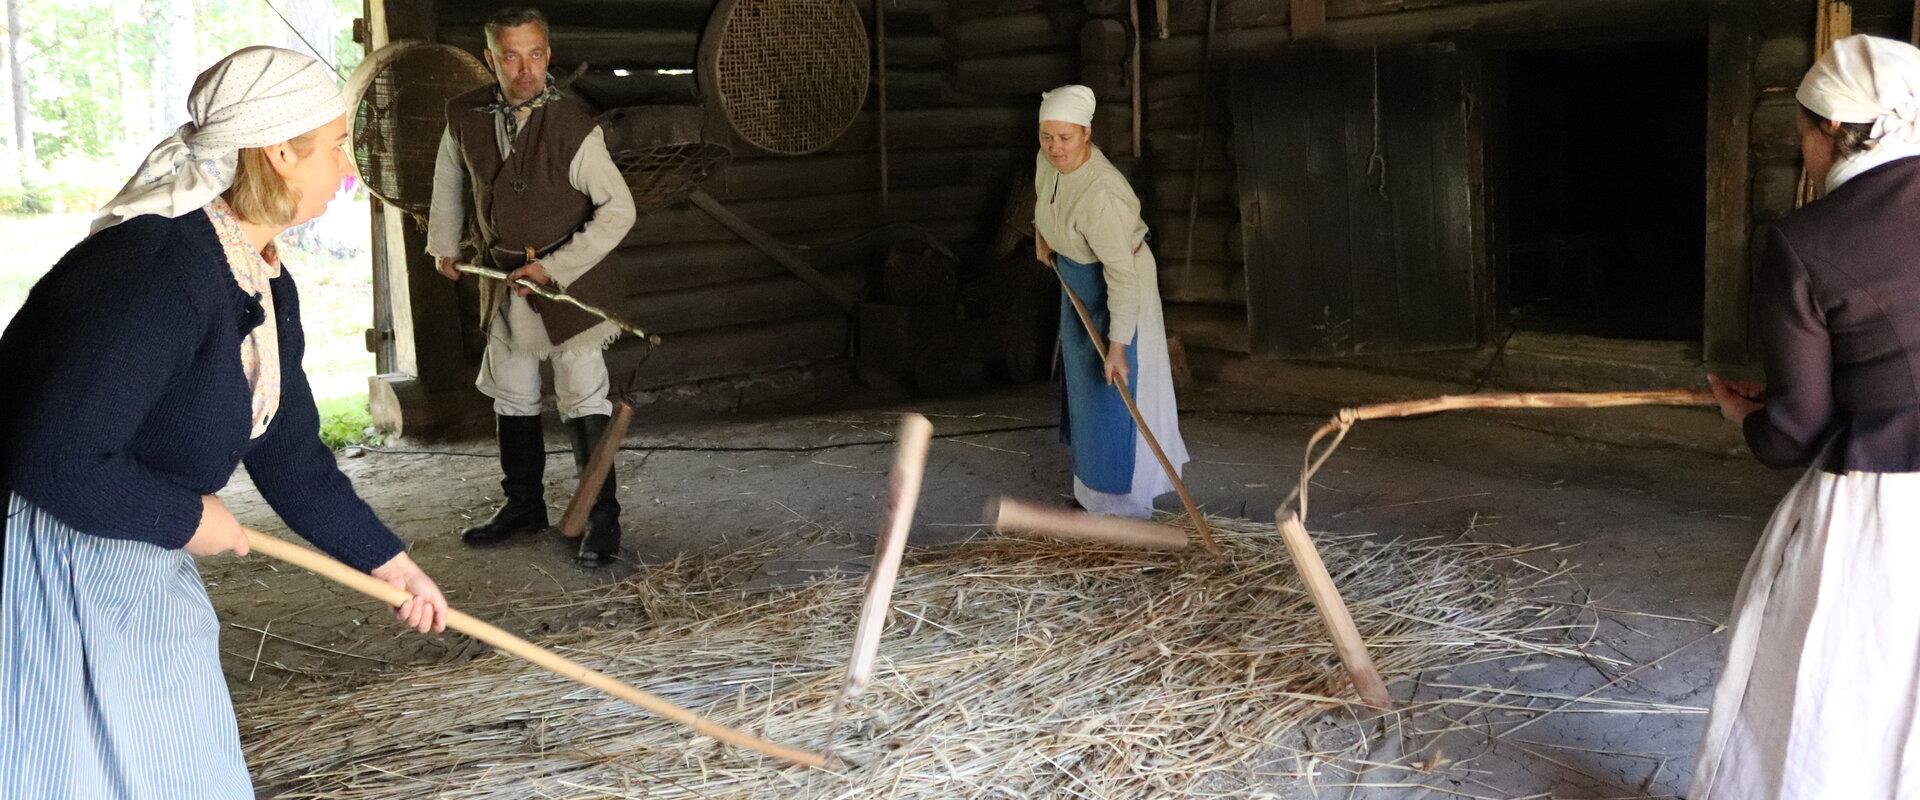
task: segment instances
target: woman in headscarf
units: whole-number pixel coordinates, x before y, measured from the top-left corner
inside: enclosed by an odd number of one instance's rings
[[[1147,424],[1176,470],[1189,459],[1180,433],[1156,269],[1138,199],[1125,177],[1090,140],[1096,98],[1090,88],[1071,84],[1043,94],[1039,117],[1039,150],[1036,163],[1036,258],[1054,268],[1086,306],[1103,338],[1097,343],[1091,338],[1068,297],[1062,292],[1059,330],[1064,384],[1062,440],[1071,446],[1075,500],[1088,511],[1115,516],[1149,518],[1155,498],[1172,490],[1172,483],[1137,430],[1116,387],[1125,382]]]
[[[192,557],[248,551],[243,529],[215,495],[243,462],[261,494],[293,530],[340,560],[415,595],[396,615],[419,631],[441,630],[448,609],[441,592],[355,492],[318,436],[318,415],[301,363],[303,341],[296,285],[280,264],[273,241],[281,231],[320,215],[351,168],[345,152],[347,98],[325,65],[293,51],[255,46],[230,55],[197,77],[189,99],[191,121],[157,146],[93,225],[92,232],[38,282],[0,340],[0,494],[6,504],[0,587],[0,798],[253,798],[220,661],[218,622]]]
[[[1920,581],[1912,574],[1920,556],[1920,281],[1920,49],[1892,40],[1857,35],[1840,41],[1812,68],[1797,91],[1805,172],[1826,194],[1771,227],[1754,281],[1755,315],[1765,346],[1767,386],[1710,379],[1724,416],[1740,425],[1754,456],[1774,468],[1807,468],[1805,475],[1779,504],[1747,567],[1736,599],[1726,665],[1713,700],[1690,800],[1798,800],[1920,797]]]

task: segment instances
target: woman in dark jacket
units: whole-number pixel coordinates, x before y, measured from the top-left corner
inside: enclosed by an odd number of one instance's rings
[[[1764,389],[1712,380],[1724,416],[1740,425],[1756,458],[1775,468],[1806,468],[1805,476],[1779,505],[1744,574],[1733,614],[1727,663],[1716,691],[1690,800],[1814,800],[1818,798],[1904,798],[1920,796],[1920,585],[1912,571],[1920,562],[1920,49],[1891,40],[1856,35],[1838,42],[1809,73],[1797,93],[1806,174],[1825,188],[1825,196],[1782,220],[1769,231],[1754,283],[1755,319],[1764,340],[1768,384]]]
[[[318,437],[318,414],[300,363],[303,347],[297,290],[272,244],[279,232],[320,215],[351,166],[345,153],[347,100],[326,66],[292,51],[260,47],[237,51],[198,77],[189,100],[193,120],[157,147],[80,243],[39,282],[0,340],[0,496],[6,503],[0,596],[0,798],[249,798],[253,796],[219,659],[217,621],[191,556],[247,552],[243,529],[215,495],[243,462],[262,495],[292,529],[335,557],[415,595],[396,614],[421,632],[443,628],[445,598],[352,488]]]

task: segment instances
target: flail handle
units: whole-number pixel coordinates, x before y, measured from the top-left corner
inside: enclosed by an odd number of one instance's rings
[[[771,742],[713,721],[651,693],[645,692],[450,607],[446,625],[508,654],[527,661],[570,680],[607,693],[719,741],[808,767],[825,767],[826,759],[819,754]],[[356,570],[319,552],[252,530],[246,530],[249,546],[255,551],[306,570],[395,607],[403,604],[414,597],[404,590]]]

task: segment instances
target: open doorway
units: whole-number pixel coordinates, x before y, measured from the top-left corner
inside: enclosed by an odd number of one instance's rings
[[[1504,320],[1516,330],[1640,340],[1697,340],[1701,337],[1704,283],[1707,49],[1704,39],[1553,49],[1513,49],[1494,54],[1503,76],[1499,133],[1489,141],[1497,202],[1494,245]]]
[[[187,96],[197,74],[226,54],[248,45],[275,45],[315,55],[344,76],[362,59],[362,47],[352,41],[351,21],[362,13],[363,0],[275,0],[271,3],[197,0],[73,0],[63,3],[13,1],[11,22],[1,34],[0,84],[8,88],[0,105],[0,239],[10,243],[9,257],[0,263],[0,328],[15,315],[32,287],[65,253],[85,237],[97,209],[114,195],[154,146],[189,118]],[[279,253],[299,283],[307,347],[303,363],[321,410],[324,437],[336,445],[361,441],[371,420],[366,407],[367,378],[376,370],[363,333],[372,317],[369,202],[364,188],[349,180],[321,218],[283,234]]]

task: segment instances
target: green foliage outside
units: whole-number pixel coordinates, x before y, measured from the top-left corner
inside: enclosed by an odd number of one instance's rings
[[[18,41],[27,85],[27,127],[33,143],[33,161],[21,170],[13,143],[13,101],[8,80],[0,80],[0,239],[9,243],[9,259],[0,260],[0,327],[10,320],[34,284],[85,232],[93,213],[120,188],[149,149],[185,118],[185,108],[170,108],[163,96],[169,90],[183,93],[196,73],[230,51],[254,44],[289,45],[289,26],[278,13],[294,14],[302,1],[337,24],[332,35],[314,44],[328,49],[343,78],[364,58],[361,46],[351,41],[349,21],[363,13],[361,0],[23,0]],[[336,201],[326,218],[283,239],[283,258],[299,282],[308,347],[304,365],[319,401],[322,438],[333,448],[369,442],[366,379],[375,369],[360,334],[371,320],[368,211],[364,194]],[[164,73],[168,31],[192,30],[191,53],[179,53],[177,74]],[[162,19],[184,20],[184,27],[161,24]],[[7,64],[0,53],[0,76]],[[0,46],[9,43],[0,29]]]

